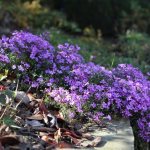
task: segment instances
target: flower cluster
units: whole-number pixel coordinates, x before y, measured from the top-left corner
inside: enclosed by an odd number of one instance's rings
[[[0,54],[0,62],[3,63],[9,63],[10,61],[7,55]]]
[[[52,84],[53,83],[57,81],[57,85],[58,84],[62,82],[60,76],[64,76],[66,74],[70,71],[73,64],[80,63],[84,60],[83,59],[78,53],[79,47],[77,46],[66,44],[62,45],[58,45],[58,48],[54,48],[49,42],[45,40],[45,37],[41,36],[34,35],[30,33],[21,31],[20,32],[16,31],[15,32],[11,34],[13,35],[10,37],[3,37],[0,41],[1,45],[0,46],[1,51],[0,52],[0,62],[10,63],[8,66],[10,70],[12,70],[15,74],[20,75],[23,80],[24,80],[26,84],[30,85],[33,87],[39,87],[43,85],[51,86]],[[43,79],[39,82],[39,77]]]
[[[146,114],[147,115],[143,114],[141,115],[143,115],[138,121],[139,130],[139,134],[142,138],[143,137],[144,140],[148,142],[150,142],[150,113]]]
[[[150,81],[148,81],[146,77],[136,68],[134,68],[130,65],[127,65],[123,64],[121,65],[117,65],[119,66],[112,70],[112,72],[114,76],[114,81],[112,87],[112,97],[117,107],[120,111],[125,117],[129,117],[138,112],[145,112],[149,110],[150,108]]]
[[[6,50],[8,46],[7,41],[8,43],[8,37],[7,39],[4,35],[0,41],[0,46],[1,44],[0,49],[0,62],[2,63],[6,63],[6,64],[10,62],[10,61],[6,53],[5,52],[5,48]]]
[[[19,32],[15,31],[17,32],[12,33],[12,36],[8,38],[9,37],[2,38],[0,42],[2,43],[0,47],[1,51],[1,55],[3,55],[2,50],[3,52],[8,55],[5,58],[5,62],[10,63],[8,64],[7,65],[9,70],[15,74],[15,75],[19,75],[25,83],[34,87],[38,87],[42,82],[38,82],[40,76],[42,79],[45,69],[46,69],[50,67],[53,67],[54,51],[54,47],[47,41],[40,37],[27,32],[22,32],[24,31]],[[8,56],[10,58],[6,59]]]
[[[83,58],[78,52],[80,48],[77,46],[66,43],[62,45],[63,44],[59,44],[55,49],[43,36],[38,36],[27,32],[19,31],[21,32],[14,32],[10,38],[4,37],[0,40],[0,55],[1,69],[8,69],[15,74],[20,74],[24,86],[25,85],[29,85],[33,88],[43,88],[48,96],[55,101],[60,104],[64,104],[71,109],[81,114],[87,115],[97,122],[103,118],[110,120],[109,112],[118,112],[123,116],[127,118],[134,117],[134,114],[144,114],[138,121],[140,132],[140,136],[145,140],[149,141],[150,137],[149,131],[150,117],[150,82],[147,77],[143,75],[141,71],[131,65],[123,64],[118,65],[116,68],[109,70],[99,65],[95,65],[93,62],[85,63]],[[2,64],[5,63],[6,65]]]
[[[55,89],[54,89],[48,94],[52,97],[53,97],[56,102],[68,104],[73,107],[75,106],[76,107],[78,112],[82,112],[82,106],[81,108],[82,102],[82,98],[81,96],[76,94],[77,93],[71,93],[67,90],[63,89],[65,88],[60,87]]]

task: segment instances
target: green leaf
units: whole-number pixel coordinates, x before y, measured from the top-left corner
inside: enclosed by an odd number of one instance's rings
[[[8,89],[4,91],[4,94],[8,96],[10,98],[14,98],[15,96],[15,92]]]
[[[8,72],[8,70],[5,70],[5,72],[0,74],[0,81],[1,81],[7,78]]]
[[[8,117],[4,117],[2,121],[3,121],[3,123],[10,126],[10,125],[14,125],[15,124],[12,118],[11,118],[7,116]]]
[[[5,105],[6,103],[6,95],[2,94],[0,94],[0,104]]]
[[[9,90],[6,90],[0,93],[0,104],[4,105],[14,98],[14,94],[15,96],[14,92],[8,89]]]

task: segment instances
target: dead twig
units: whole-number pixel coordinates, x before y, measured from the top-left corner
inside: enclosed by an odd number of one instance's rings
[[[29,127],[31,128],[21,127],[12,125],[9,127],[17,129],[21,131],[29,131],[27,130],[33,131],[46,132],[56,132],[57,129],[44,127]]]
[[[0,117],[0,121],[2,119],[6,112],[9,106],[7,105],[4,110]]]

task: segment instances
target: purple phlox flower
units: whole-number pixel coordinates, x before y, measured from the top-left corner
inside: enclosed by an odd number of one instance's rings
[[[90,105],[94,108],[96,108],[96,104],[94,102]]]
[[[0,54],[0,62],[5,63],[9,63],[10,61],[7,55]]]
[[[54,80],[56,79],[52,78],[48,80],[50,81],[47,82],[47,86],[50,86],[48,87],[52,86],[52,84],[56,81]]]
[[[73,112],[69,112],[69,118],[72,119],[75,117],[75,113]]]
[[[24,70],[23,66],[21,65],[19,65],[18,68],[19,71],[23,72]]]
[[[112,116],[108,115],[104,118],[110,121],[111,119],[111,117]]]
[[[39,82],[33,81],[31,85],[31,87],[35,88],[39,86]]]
[[[39,79],[38,77],[36,81],[39,83],[45,82],[44,81],[43,77],[39,77]]]

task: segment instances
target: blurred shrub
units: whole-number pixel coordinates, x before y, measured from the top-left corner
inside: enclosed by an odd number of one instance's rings
[[[19,0],[15,0],[10,2],[3,0],[2,0],[0,4],[1,9],[0,10],[0,23],[3,28],[14,28],[12,29],[21,28],[29,29],[42,28],[48,28],[53,26],[59,28],[66,30],[64,31],[75,32],[80,32],[80,30],[76,23],[72,22],[68,22],[65,15],[61,12],[52,10],[50,6],[48,7],[43,4],[42,1],[38,0],[22,0],[24,1]]]
[[[102,30],[104,34],[113,34],[116,32],[118,32],[118,26],[119,18],[121,17],[121,13],[119,13],[123,10],[125,10],[129,9],[128,6],[129,0],[126,1],[112,0],[72,0],[64,0],[64,10],[67,14],[70,20],[74,20],[78,22],[82,28],[85,28],[87,26],[93,26],[97,31],[97,29],[101,29]]]
[[[81,33],[82,28],[85,35],[92,36],[101,30],[103,35],[113,35],[120,33],[125,33],[129,29],[133,29],[139,31],[146,32],[150,33],[150,2],[147,0],[128,0],[124,1],[118,0],[15,0],[11,1],[5,0],[0,0],[0,26],[4,28],[4,27],[16,29],[17,28],[26,28],[30,29],[37,28],[43,28],[56,27],[64,30],[68,32]],[[76,25],[79,24],[80,28]]]
[[[35,17],[41,14],[45,14],[48,10],[45,8],[44,8],[40,5],[40,1],[39,0],[35,0],[31,2],[27,1],[26,0],[23,4],[20,0],[19,1],[15,1],[17,2],[13,5],[14,11],[12,13],[13,17],[16,19],[17,23],[20,27],[28,28],[33,26],[34,22],[31,22],[35,20],[32,20],[36,18]]]
[[[101,29],[103,34],[108,35],[112,35],[126,31],[128,29],[132,28],[137,29],[141,31],[149,31],[150,21],[150,2],[147,1],[149,0],[128,0],[124,1],[120,0],[50,0],[53,1],[53,7],[54,7],[65,12],[70,20],[76,21],[80,26],[80,27],[84,29],[85,27],[90,26],[94,27],[94,29]]]
[[[123,56],[133,58],[137,60],[138,64],[142,65],[146,64],[144,65],[150,68],[149,63],[150,65],[150,37],[147,35],[146,34],[133,31],[128,30],[126,33],[127,34],[121,35],[119,38],[119,42],[121,43],[119,43],[121,51]]]
[[[138,30],[136,31],[146,32],[150,33],[149,26],[150,28],[150,3],[146,0],[140,1],[142,0],[131,0],[130,5],[130,13],[129,13],[125,11],[122,12],[121,26],[123,31],[126,31],[127,29]]]
[[[66,16],[62,13],[61,12],[52,10],[51,12],[49,11],[45,13],[42,13],[34,17],[36,18],[32,18],[32,24],[33,22],[32,27],[38,28],[42,27],[43,28],[55,27],[63,30],[67,32],[76,33],[80,32],[80,29],[76,23],[67,21]]]

